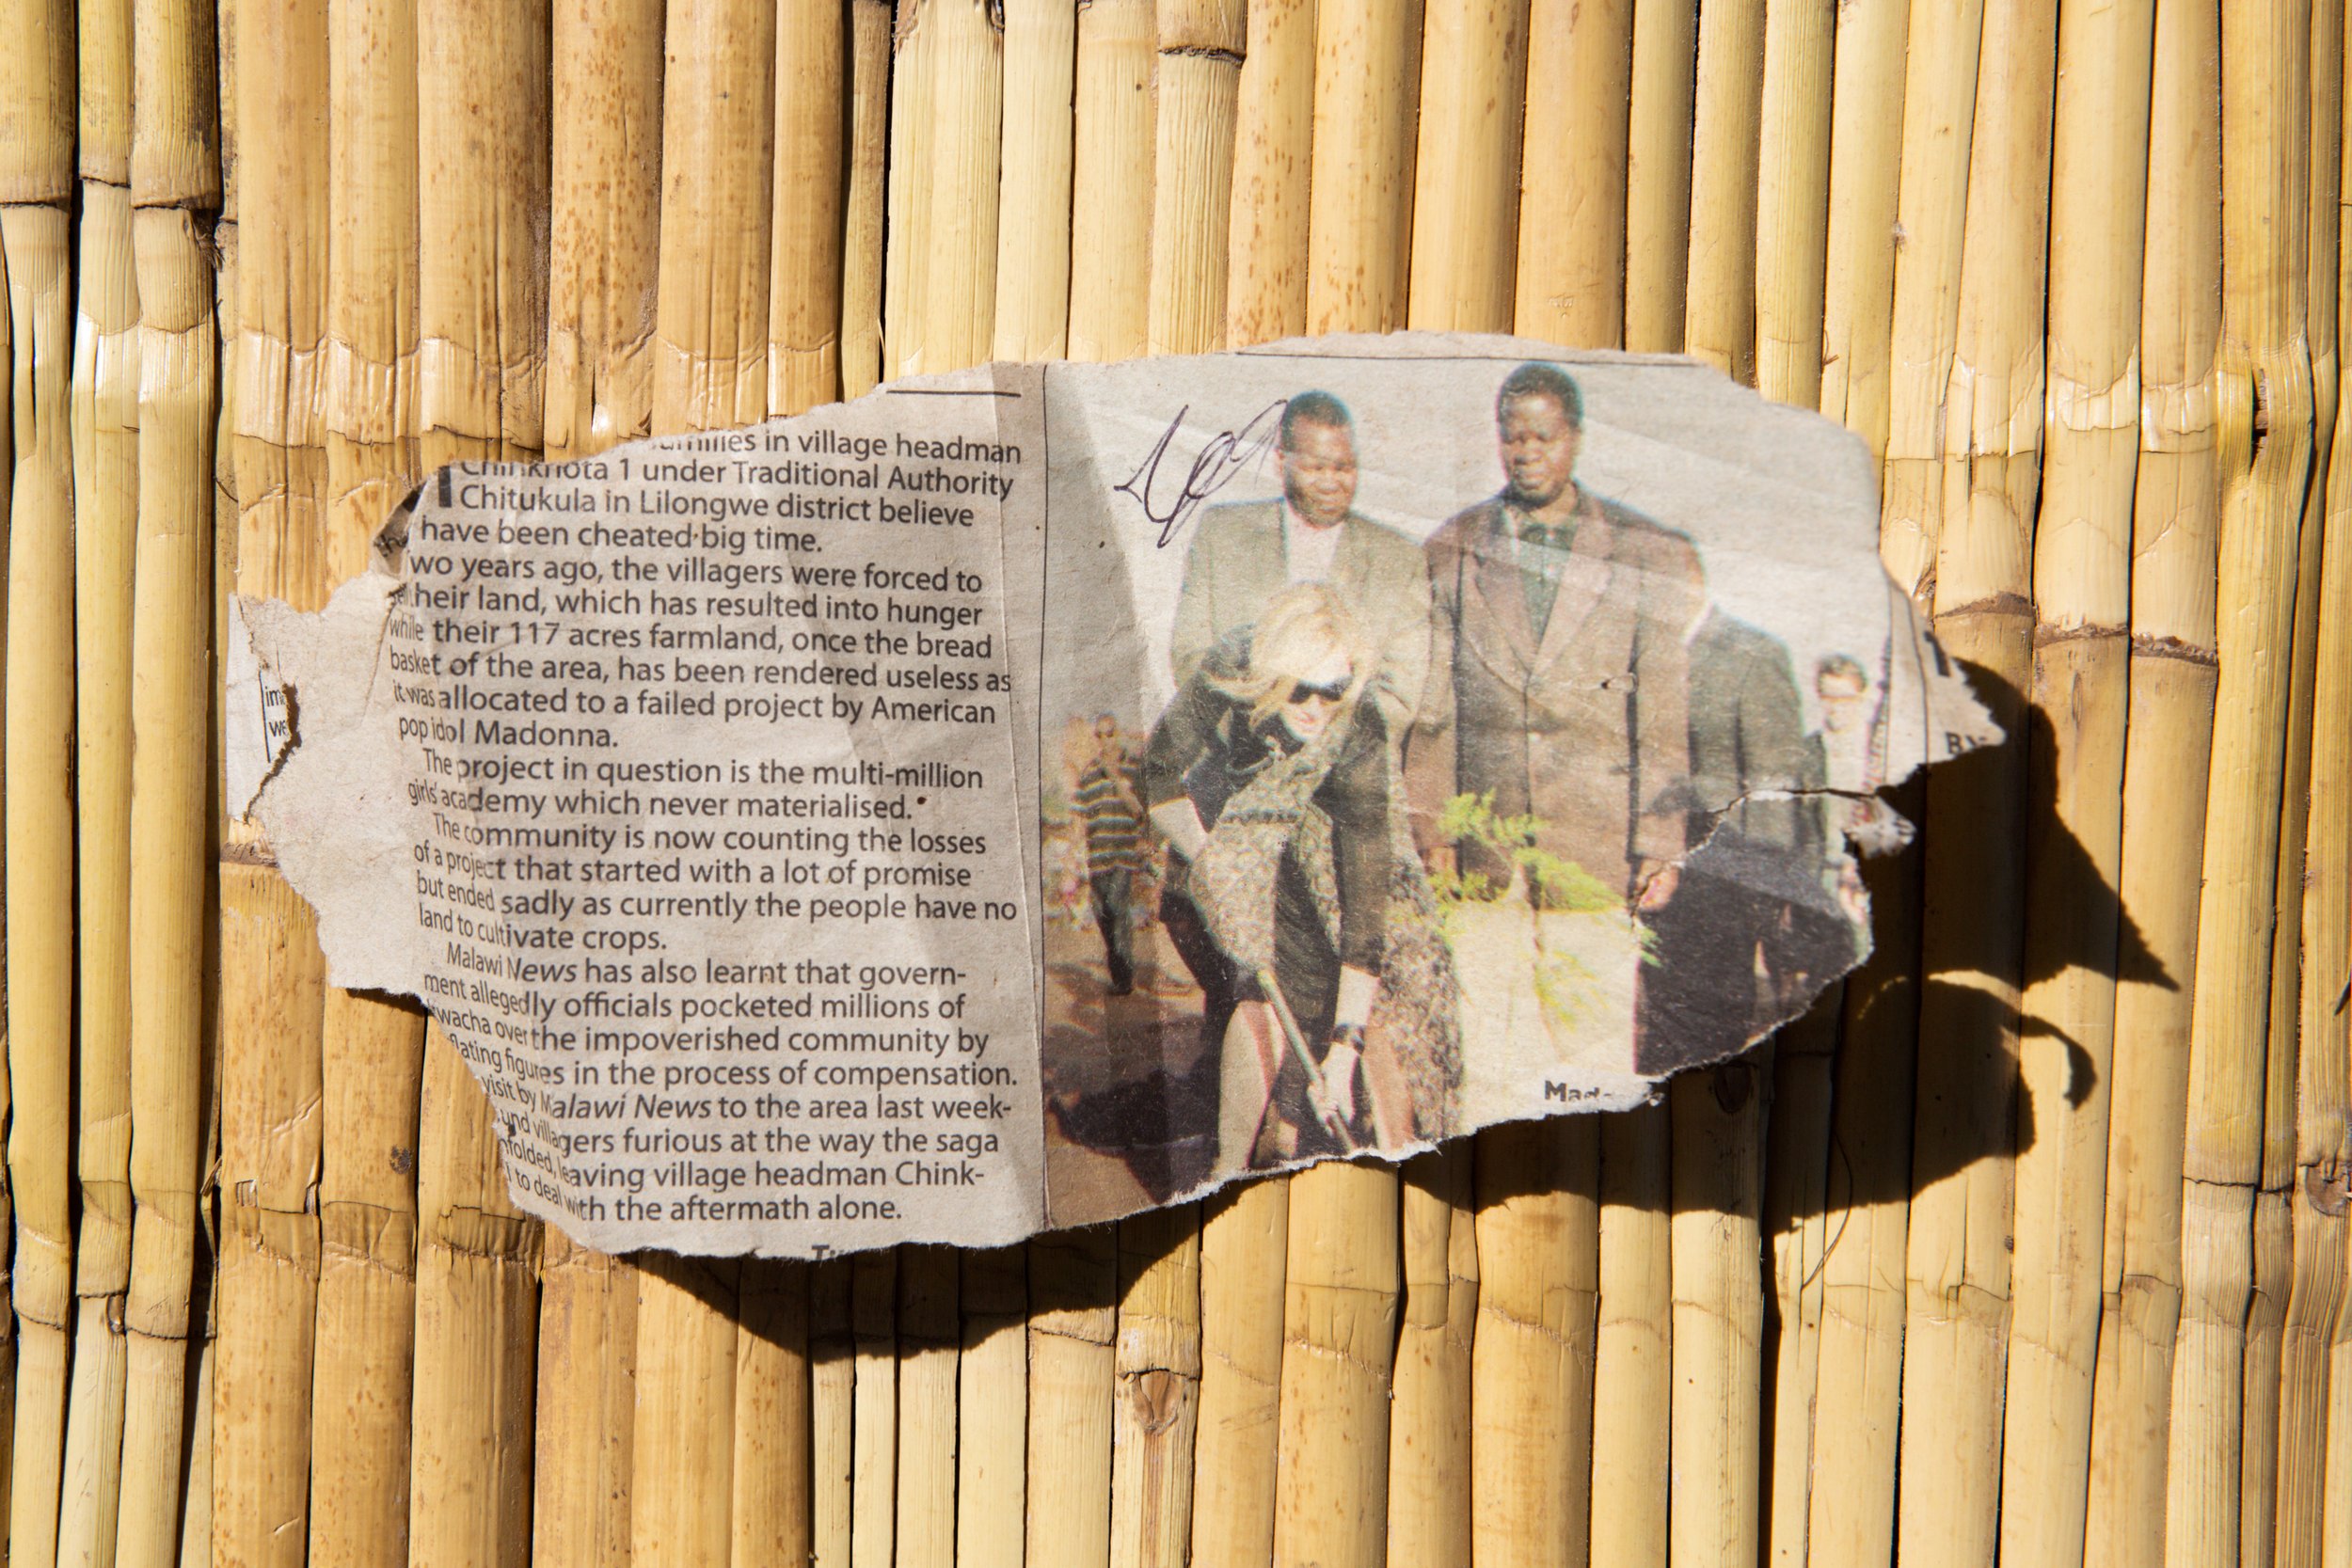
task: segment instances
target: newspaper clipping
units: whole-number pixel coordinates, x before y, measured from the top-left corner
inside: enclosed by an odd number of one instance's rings
[[[1906,832],[1876,792],[1998,734],[1877,558],[1875,471],[1859,440],[1683,359],[1572,354],[1523,340],[1404,335],[1107,365],[998,365],[915,381],[755,429],[642,441],[564,465],[460,465],[437,472],[380,536],[378,566],[314,615],[242,600],[226,690],[230,801],[250,806],[289,880],[315,906],[334,983],[416,996],[490,1097],[516,1200],[595,1247],[814,1257],[905,1241],[995,1244],[1189,1197],[1240,1175],[1327,1157],[1399,1157],[1496,1121],[1640,1104],[1670,1072],[1733,1054],[1786,1022],[1869,950],[1868,912],[1851,857]]]

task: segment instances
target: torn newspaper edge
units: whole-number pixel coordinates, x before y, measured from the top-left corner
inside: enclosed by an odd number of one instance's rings
[[[381,563],[313,615],[245,600],[228,670],[229,798],[251,805],[293,885],[314,905],[333,982],[420,997],[490,1096],[516,1202],[598,1249],[812,1257],[911,1241],[992,1245],[1196,1196],[1241,1173],[1360,1152],[1393,1158],[1497,1121],[1641,1103],[1671,1071],[1733,1053],[1789,1019],[1868,950],[1867,911],[1847,844],[1900,836],[1877,790],[1999,734],[1878,559],[1874,468],[1861,441],[1684,359],[1572,353],[1515,339],[1400,335],[1104,365],[997,365],[917,380],[756,429],[637,442],[564,465],[461,465],[439,471],[384,535]]]

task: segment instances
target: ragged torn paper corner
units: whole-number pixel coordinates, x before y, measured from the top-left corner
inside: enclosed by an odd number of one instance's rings
[[[993,1245],[1198,1195],[1239,1174],[1364,1151],[1392,1158],[1500,1120],[1638,1104],[1672,1071],[1732,1054],[1789,1019],[1868,949],[1867,911],[1848,844],[1900,835],[1878,791],[1998,733],[1878,559],[1874,469],[1860,441],[1815,415],[1770,404],[1690,360],[1571,353],[1511,338],[1409,336],[1306,340],[1246,352],[1108,365],[996,365],[914,381],[756,429],[637,442],[564,465],[458,465],[429,477],[389,560],[313,615],[242,602],[229,673],[230,799],[251,801],[288,879],[315,906],[334,983],[421,997],[490,1096],[516,1202],[595,1247],[812,1257],[909,1241]]]

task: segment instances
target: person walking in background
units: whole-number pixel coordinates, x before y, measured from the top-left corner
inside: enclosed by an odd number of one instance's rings
[[[1190,546],[1171,636],[1171,671],[1181,691],[1221,639],[1255,622],[1274,594],[1295,583],[1324,583],[1338,596],[1373,644],[1377,662],[1372,689],[1391,735],[1401,736],[1418,700],[1427,655],[1429,584],[1419,548],[1402,534],[1353,511],[1359,470],[1353,420],[1343,403],[1327,392],[1310,390],[1289,398],[1280,420],[1275,454],[1284,492],[1280,499],[1223,504],[1202,513]]]
[[[1785,999],[1801,993],[1806,977],[1838,969],[1852,958],[1852,937],[1827,882],[1826,832],[1818,795],[1827,781],[1820,736],[1808,735],[1788,652],[1778,639],[1715,608],[1700,625],[1690,644],[1688,839],[1698,847],[1687,858],[1675,899],[1651,919],[1657,940],[1637,1036],[1636,1071],[1660,1074],[1735,1053],[1756,1034],[1784,1022]]]
[[[1649,912],[1673,898],[1688,824],[1674,792],[1689,771],[1688,637],[1705,602],[1701,565],[1690,540],[1626,506],[1583,489],[1573,477],[1584,433],[1581,391],[1558,365],[1531,361],[1505,377],[1495,403],[1503,488],[1445,522],[1424,546],[1433,603],[1428,676],[1405,756],[1415,833],[1434,867],[1483,873],[1501,887],[1512,869],[1487,846],[1442,842],[1438,826],[1450,799],[1491,794],[1494,814],[1539,819],[1535,847],[1571,862]]]
[[[1072,807],[1083,825],[1087,852],[1087,869],[1094,915],[1104,943],[1112,996],[1125,996],[1134,991],[1134,885],[1141,868],[1141,810],[1134,764],[1115,716],[1104,713],[1094,723],[1095,754],[1079,775]]]

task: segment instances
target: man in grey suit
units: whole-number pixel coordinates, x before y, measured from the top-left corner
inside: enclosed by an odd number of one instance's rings
[[[1293,583],[1326,582],[1351,610],[1380,655],[1373,693],[1391,738],[1401,737],[1419,699],[1427,654],[1430,588],[1420,549],[1406,537],[1353,511],[1358,472],[1353,420],[1343,404],[1327,392],[1305,391],[1289,398],[1280,420],[1276,456],[1283,488],[1281,499],[1216,505],[1200,515],[1189,551],[1171,638],[1172,672],[1181,689],[1220,639],[1255,622],[1268,599]]]

